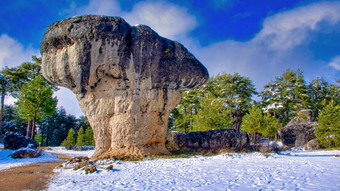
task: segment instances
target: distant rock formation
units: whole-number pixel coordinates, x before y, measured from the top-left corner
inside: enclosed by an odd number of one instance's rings
[[[312,111],[310,110],[304,109],[306,110],[301,110],[298,115],[300,117],[296,117],[291,120],[286,126],[280,129],[279,130],[279,134],[281,138],[283,145],[290,147],[302,147],[312,140],[315,139],[315,130],[314,125],[315,127],[316,123],[312,121]]]
[[[42,73],[47,80],[54,84],[71,89],[76,94],[80,106],[87,117],[94,132],[96,147],[94,158],[114,157],[121,158],[127,157],[132,158],[150,154],[168,154],[165,144],[168,118],[170,113],[181,100],[181,92],[188,89],[197,87],[205,83],[209,77],[207,70],[183,45],[159,36],[155,31],[145,25],[131,26],[121,18],[117,17],[95,16],[80,16],[72,18],[68,18],[50,25],[46,31],[41,44],[42,64]]]
[[[12,132],[6,132],[5,136],[3,140],[5,149],[16,150],[20,148],[26,147],[33,148],[37,148],[37,144],[35,140],[29,138],[19,134]]]
[[[213,151],[221,149],[226,149],[239,150],[246,147],[250,143],[249,138],[247,133],[243,131],[238,131],[234,129],[223,129],[219,130],[213,130],[201,132],[182,133],[175,131],[169,132],[167,136],[167,140],[166,145],[168,149],[173,151],[180,150],[194,151],[205,150],[209,150]]]

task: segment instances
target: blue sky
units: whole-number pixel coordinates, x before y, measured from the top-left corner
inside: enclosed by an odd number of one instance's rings
[[[208,68],[210,75],[216,75],[220,72],[231,73],[238,72],[243,75],[251,78],[260,92],[263,86],[288,69],[300,69],[304,72],[305,80],[309,82],[316,77],[322,77],[331,83],[340,78],[340,1],[302,0],[204,0],[181,0],[163,1],[149,0],[144,1],[132,0],[62,0],[56,1],[46,0],[0,0],[0,68],[7,66],[11,67],[20,65],[23,61],[30,61],[32,55],[40,55],[39,47],[45,30],[52,22],[77,15],[92,14],[115,16],[121,16],[132,25],[139,24],[147,24],[161,35],[170,39],[178,41],[183,44]],[[63,106],[69,113],[77,115],[82,114],[74,95],[65,88],[56,93],[59,100],[59,106]]]

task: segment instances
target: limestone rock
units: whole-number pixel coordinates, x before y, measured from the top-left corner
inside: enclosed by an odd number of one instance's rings
[[[321,148],[318,140],[316,139],[312,139],[314,140],[309,141],[306,145],[305,149],[308,150],[316,150]]]
[[[11,154],[11,157],[15,159],[18,158],[35,158],[41,156],[41,151],[40,149],[36,150],[38,149],[25,148],[21,148],[15,151]]]
[[[92,16],[79,16],[72,18],[68,18],[50,25],[46,31],[41,44],[42,64],[42,73],[47,80],[54,84],[71,89],[76,94],[80,106],[87,117],[94,132],[96,147],[94,158],[109,157],[138,157],[149,154],[169,154],[164,144],[167,130],[167,122],[170,113],[180,101],[182,91],[200,86],[206,82],[209,76],[206,69],[183,45],[160,36],[150,28],[143,25],[131,26],[120,17]]]
[[[311,116],[312,112],[310,112],[307,110],[303,110],[297,115],[301,117],[296,117],[291,120],[286,126],[280,129],[279,130],[279,134],[281,138],[283,145],[290,147],[302,147],[307,144],[310,140],[315,139],[315,133],[314,135],[315,130],[314,125],[315,127],[316,123],[312,122],[312,118]]]
[[[222,129],[220,130],[213,130],[202,132],[192,132],[187,134],[174,131],[168,133],[167,138],[167,148],[174,151],[177,150],[198,151],[199,150],[213,150],[211,151],[222,149],[229,149],[238,150],[246,147],[249,143],[249,138],[246,132],[242,131],[238,131],[234,129]]]
[[[36,141],[22,135],[12,132],[6,132],[5,136],[3,140],[4,144],[4,148],[6,149],[15,150],[23,147],[36,148],[37,148],[37,144]]]

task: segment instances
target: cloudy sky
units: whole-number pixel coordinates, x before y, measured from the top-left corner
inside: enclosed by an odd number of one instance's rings
[[[221,72],[230,73],[237,72],[252,79],[258,90],[262,90],[263,86],[288,69],[302,69],[307,83],[317,77],[322,77],[331,83],[340,78],[340,1],[304,0],[174,0],[148,0],[144,1],[134,0],[60,0],[56,1],[42,0],[0,0],[0,68],[17,66],[26,61],[31,61],[31,55],[40,56],[39,46],[45,30],[52,22],[77,15],[92,14],[115,16],[120,16],[132,25],[139,24],[147,24],[162,36],[175,40],[185,45],[208,69],[211,76]],[[82,114],[74,95],[68,89],[62,89],[55,94],[59,100],[59,106],[63,106],[67,112],[78,116]]]

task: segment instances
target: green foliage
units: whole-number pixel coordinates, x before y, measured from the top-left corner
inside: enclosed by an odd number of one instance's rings
[[[173,123],[177,130],[183,132],[189,132],[194,130],[193,128],[193,124],[194,116],[197,115],[197,110],[199,106],[199,100],[200,100],[199,96],[199,92],[201,88],[197,89],[196,89],[188,91],[182,93],[182,98],[181,102],[178,106],[172,113],[172,117],[175,119]]]
[[[332,103],[336,105],[340,104],[340,88],[334,84],[329,84],[328,82],[321,78],[317,78],[311,82],[308,86],[309,104],[310,107],[313,111],[315,119],[319,114],[319,111],[323,109],[327,104]]]
[[[20,117],[24,118],[28,120],[34,120],[39,119],[43,117],[52,115],[55,111],[55,109],[57,102],[56,98],[52,98],[53,92],[51,87],[47,83],[41,76],[38,76],[30,82],[26,84],[20,89],[18,97],[17,107],[16,109]]]
[[[78,129],[77,138],[76,145],[78,146],[82,146],[86,145],[86,138],[85,136],[83,127],[80,127],[79,131]]]
[[[173,111],[171,115],[173,123],[177,130],[184,132],[198,131],[215,129],[228,128],[232,125],[238,130],[240,127],[242,117],[246,112],[251,102],[251,98],[256,92],[254,86],[249,78],[244,77],[237,74],[222,74],[212,78],[203,86],[196,89],[185,92],[183,92],[183,96],[181,102],[177,108]]]
[[[316,132],[315,134],[320,143],[321,146],[328,148],[340,148],[340,105],[334,106],[333,104],[329,104],[322,110],[321,110],[320,114],[317,119],[318,123],[316,127]]]
[[[67,135],[69,128],[78,129],[79,129],[79,124],[83,124],[82,122],[83,118],[77,119],[75,116],[67,114],[64,108],[58,108],[55,113],[51,116],[47,116],[42,120],[38,121],[39,128],[39,132],[43,135],[44,138],[43,143],[44,146],[59,146],[63,140],[67,137]]]
[[[94,136],[93,135],[93,131],[91,127],[88,127],[85,131],[85,145],[90,145],[94,146],[95,144]]]
[[[229,115],[233,121],[233,128],[239,130],[240,128],[243,115],[245,115],[252,101],[252,96],[257,94],[254,86],[252,82],[248,77],[244,77],[237,73],[233,74],[221,74],[215,77],[213,77],[208,81],[206,85],[206,89],[212,93],[215,97],[221,99],[225,106]]]
[[[75,136],[75,132],[71,127],[68,132],[67,138],[61,143],[61,146],[63,146],[67,148],[68,149],[69,149],[71,145],[75,145],[76,141]]]
[[[224,102],[220,99],[215,97],[212,93],[208,92],[207,92],[202,99],[199,100],[200,107],[198,108],[197,112],[198,114],[194,116],[194,130],[192,131],[205,131],[209,130],[218,129],[228,128],[232,124],[227,112],[226,108],[224,106]]]
[[[257,142],[256,137],[256,133],[260,133],[263,131],[261,131],[264,125],[264,121],[263,116],[261,109],[257,107],[254,105],[253,104],[249,111],[249,113],[244,116],[242,120],[241,129],[249,134],[252,134],[251,139],[251,140],[253,143]]]
[[[40,71],[41,67],[41,58],[38,58],[34,56],[32,57],[33,63],[29,62],[26,62],[17,67],[11,68],[5,67],[0,73],[5,77],[7,81],[7,85],[6,89],[13,97],[17,97],[18,93],[22,86],[33,80],[36,77],[41,75]]]
[[[276,134],[279,129],[280,128],[282,127],[281,123],[276,119],[274,115],[272,115],[268,112],[263,116],[263,120],[264,124],[262,130],[261,128],[261,133],[264,137],[273,138]]]
[[[264,90],[260,93],[262,97],[262,101],[263,107],[265,112],[269,112],[273,114],[280,119],[282,123],[286,124],[295,116],[295,112],[300,109],[304,109],[308,107],[308,99],[309,97],[307,93],[307,89],[304,81],[302,72],[299,70],[296,72],[289,70],[287,72],[283,73],[281,77],[276,77],[276,80],[264,86]]]

